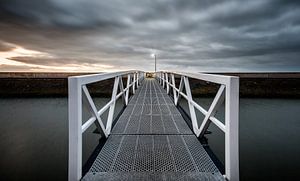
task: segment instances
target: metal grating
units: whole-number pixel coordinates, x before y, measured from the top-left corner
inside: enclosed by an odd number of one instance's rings
[[[160,115],[153,115],[152,118],[152,134],[160,134],[165,132],[165,128],[163,124],[163,122]]]
[[[106,172],[110,171],[111,165],[112,167],[112,162],[114,159],[118,151],[118,149],[123,138],[122,136],[111,136],[107,141],[103,148],[102,148],[101,152],[96,159],[92,166],[90,170],[90,172],[99,172],[100,169],[102,172]]]
[[[198,171],[194,163],[193,165],[193,161],[191,157],[191,156],[186,148],[184,143],[181,137],[175,136],[169,136],[168,139],[169,139],[169,143],[171,148],[174,159],[174,160],[176,167],[176,171],[183,172],[193,172]]]
[[[152,115],[158,115],[156,114],[160,115],[161,114],[161,110],[159,105],[153,104],[152,107]]]
[[[142,114],[145,115],[150,115],[152,111],[151,110],[152,106],[147,104],[145,104],[144,106],[143,104],[143,109]]]
[[[139,124],[140,116],[132,115],[129,120],[127,126],[126,124],[126,129],[122,131],[124,132],[121,133],[126,133],[128,134],[133,133],[131,134],[137,133],[139,126]]]
[[[164,97],[166,104],[174,105],[173,101],[172,101],[168,95],[166,96],[164,96]]]
[[[138,137],[130,136],[123,136],[123,139],[120,145],[114,161],[112,166],[111,167],[110,171],[114,172],[123,171],[128,171],[132,170],[133,161],[135,161],[131,158],[134,158],[135,154],[135,148],[134,146],[136,142],[137,138]]]
[[[201,144],[197,144],[200,142],[193,136],[183,136],[185,142],[198,168],[200,172],[218,172],[218,171],[217,167],[213,164],[212,160],[208,157],[206,152],[202,146]]]
[[[140,117],[140,122],[139,127],[138,134],[149,134],[153,133],[151,131],[151,116],[147,115],[143,116]]]
[[[163,88],[153,79],[146,79],[142,85],[133,97],[113,128],[111,134],[106,143],[100,152],[90,170],[82,180],[224,180],[224,179],[200,143],[194,135],[184,120],[171,99]]]
[[[164,126],[166,129],[165,128],[165,133],[171,134],[174,133],[172,134],[177,133],[181,133],[178,130],[176,125],[175,124],[175,123],[170,115],[167,116],[163,115],[162,117],[162,121]]]
[[[122,115],[117,123],[113,129],[111,134],[193,134],[192,132],[185,122],[181,116],[182,115],[138,115],[124,116]]]
[[[158,172],[166,172],[170,171],[177,172],[202,172],[219,173],[217,168],[213,164],[210,158],[194,135],[111,135],[95,161],[90,171],[93,172],[147,172],[153,171]]]
[[[136,106],[134,105],[128,105],[124,111],[123,111],[122,115],[128,115],[132,114],[133,108]]]
[[[175,165],[173,159],[174,159],[170,151],[169,145],[168,141],[167,136],[154,136],[154,156],[155,154],[154,161],[154,171],[158,172],[162,172],[175,171]]]
[[[160,107],[161,109],[161,113],[164,115],[169,115],[170,113],[170,111],[167,105],[161,105]]]
[[[177,108],[173,105],[170,105],[168,106],[170,111],[172,115],[180,115],[180,113]]]
[[[139,93],[135,94],[129,103],[124,112],[112,130],[112,134],[193,134],[191,130],[190,130],[177,109],[171,101],[167,94],[162,92],[159,85],[154,81],[149,80],[144,83],[140,89]],[[171,104],[167,104],[165,100],[168,100]]]
[[[134,161],[133,168],[130,170],[127,171],[131,171],[143,172],[148,171],[153,171],[153,158],[154,156],[152,146],[153,148],[153,143],[152,136],[136,136],[138,139],[138,141],[136,145],[131,145],[136,148],[135,153],[136,154],[134,158]]]
[[[201,172],[191,172],[187,173],[177,172],[99,172],[97,173],[89,173],[84,177],[83,181],[97,181],[101,180],[105,181],[109,180],[110,181],[139,181],[143,180],[143,181],[147,180],[156,181],[186,181],[190,180],[195,181],[225,181],[224,177],[220,174],[207,173]]]

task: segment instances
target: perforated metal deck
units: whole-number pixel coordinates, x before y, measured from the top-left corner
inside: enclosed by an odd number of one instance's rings
[[[83,180],[224,180],[224,178],[212,161],[198,140],[189,128],[165,90],[153,79],[146,79],[131,100],[114,127],[111,134],[96,159],[88,173],[84,176]]]

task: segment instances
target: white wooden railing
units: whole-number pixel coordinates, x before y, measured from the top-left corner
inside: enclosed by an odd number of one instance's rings
[[[168,94],[170,93],[170,89],[173,89],[173,99],[176,106],[181,96],[187,100],[194,134],[199,137],[202,137],[208,128],[211,122],[213,123],[225,133],[225,178],[231,181],[235,181],[239,180],[239,135],[238,137],[239,129],[239,78],[234,76],[228,76],[208,74],[198,73],[169,72],[156,72],[156,76],[161,85],[166,89]],[[189,82],[189,78],[192,78],[220,84],[220,87],[209,109],[206,110],[193,100],[192,94]],[[225,125],[215,117],[216,112],[220,107],[224,101],[225,99]],[[200,126],[198,124],[197,117],[195,112],[195,108],[205,115],[205,117]],[[181,78],[179,87],[177,89],[175,82],[175,74]],[[182,91],[185,86],[186,94]]]
[[[69,95],[68,99],[69,111],[69,148],[68,177],[70,181],[80,180],[82,176],[82,135],[92,124],[96,124],[98,130],[101,132],[102,136],[108,137],[111,131],[116,102],[121,96],[123,99],[126,106],[128,104],[130,87],[132,87],[132,91],[134,95],[136,89],[140,85],[140,81],[144,78],[144,73],[140,71],[125,71],[121,72],[98,74],[78,76],[73,76],[68,78],[68,87]],[[86,86],[88,84],[105,80],[114,78],[114,83],[111,100],[104,106],[98,111],[94,103]],[[93,116],[90,118],[83,124],[82,117],[82,105],[85,105],[92,114]],[[100,116],[108,109],[109,109],[106,125],[105,126]],[[127,81],[126,88],[123,87],[122,77],[127,75]]]

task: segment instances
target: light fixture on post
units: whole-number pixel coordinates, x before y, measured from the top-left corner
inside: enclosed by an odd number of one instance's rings
[[[155,73],[157,69],[156,64],[156,54],[152,53],[154,54],[151,54],[151,58],[152,56],[155,60]]]

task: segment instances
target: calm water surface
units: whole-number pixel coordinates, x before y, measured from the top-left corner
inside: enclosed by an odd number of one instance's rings
[[[67,98],[10,98],[8,99],[0,99],[0,171],[0,180],[67,180],[68,140],[68,131]],[[278,99],[240,99],[240,168],[241,180],[297,180],[300,168],[300,100]],[[224,134],[213,125],[209,128],[213,133],[207,136],[209,140],[209,145],[220,160],[224,161]],[[96,129],[92,127],[87,130],[83,137],[83,160],[85,161],[98,143],[99,135],[92,132]],[[97,98],[95,101],[98,108],[104,105],[109,99],[104,98]],[[196,101],[207,108],[212,99],[197,99]],[[217,116],[222,120],[224,113],[221,109]],[[122,104],[118,103],[117,110],[121,110]],[[204,117],[198,112],[198,119],[200,120]],[[187,110],[185,101],[180,103]],[[88,113],[84,112],[84,120],[88,117]]]

